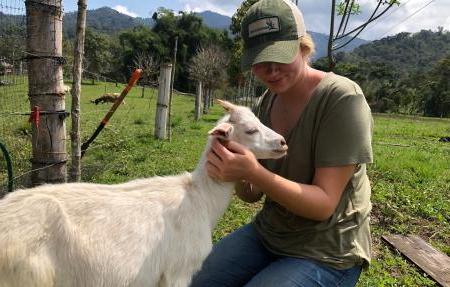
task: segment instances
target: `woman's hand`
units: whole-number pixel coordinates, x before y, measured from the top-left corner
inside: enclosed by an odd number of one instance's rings
[[[207,155],[206,169],[209,176],[222,181],[231,182],[242,180],[249,180],[258,170],[261,167],[252,152],[242,145],[232,141],[221,142],[215,138],[211,144],[211,149]]]

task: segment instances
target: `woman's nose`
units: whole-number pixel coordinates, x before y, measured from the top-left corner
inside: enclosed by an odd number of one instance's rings
[[[266,70],[268,74],[269,72],[269,74],[278,72],[279,69],[277,63],[271,62],[269,63],[267,63],[267,67]]]

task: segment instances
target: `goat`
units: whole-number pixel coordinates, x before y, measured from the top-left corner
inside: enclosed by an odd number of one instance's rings
[[[71,89],[71,87],[69,85],[65,84],[64,83],[63,88],[65,94],[70,93]]]
[[[116,102],[120,95],[119,93],[106,93],[100,97],[90,101],[92,103],[96,104],[96,105],[100,103],[108,103],[106,102],[114,103]],[[124,100],[123,99],[122,104],[125,104]]]
[[[287,148],[284,138],[262,124],[248,108],[234,105],[225,101],[218,101],[228,112],[209,133],[209,138],[202,156],[193,172],[173,176],[139,179],[121,184],[112,185],[84,183],[50,184],[9,193],[0,203],[0,287],[33,287],[50,286],[73,287],[77,286],[90,287],[154,286],[163,287],[185,287],[190,283],[192,275],[200,269],[202,263],[212,248],[211,234],[218,220],[224,213],[230,201],[235,183],[217,181],[207,175],[205,166],[207,153],[210,149],[211,140],[215,137],[225,140],[234,140],[249,148],[258,159],[279,158],[286,154]]]

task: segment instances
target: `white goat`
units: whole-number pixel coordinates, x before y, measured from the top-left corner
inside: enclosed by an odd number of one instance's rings
[[[71,88],[69,85],[65,84],[63,85],[64,93],[68,94],[69,92],[70,94]]]
[[[286,154],[287,147],[283,137],[261,124],[249,109],[221,101],[220,104],[229,112],[210,132],[211,136],[201,159],[193,172],[175,176],[140,179],[123,184],[111,185],[79,183],[45,185],[30,189],[17,191],[0,200],[0,287],[35,287],[50,286],[73,287],[152,286],[183,287],[189,284],[192,276],[201,266],[202,262],[212,248],[211,233],[217,221],[223,214],[229,203],[234,184],[216,181],[208,176],[205,171],[206,153],[209,149],[211,138],[215,136],[227,140],[234,140],[246,146],[259,158],[278,158]]]

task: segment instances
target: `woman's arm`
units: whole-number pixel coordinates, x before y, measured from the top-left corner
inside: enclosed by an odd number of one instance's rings
[[[273,200],[277,202],[295,214],[311,219],[320,221],[328,219],[334,212],[339,202],[343,192],[354,171],[354,165],[346,165],[348,166],[320,168],[316,169],[312,185],[298,183],[287,179],[273,173],[261,166],[258,170],[251,172],[249,181],[264,187],[263,192]]]
[[[328,219],[334,213],[335,209],[338,204],[342,194],[354,171],[354,165],[350,165],[337,167],[317,168],[311,185],[301,184],[287,179],[273,173],[263,167],[256,159],[250,151],[241,145],[234,142],[227,142],[222,144],[215,140],[212,145],[212,151],[208,155],[207,170],[210,175],[223,181],[232,181],[245,180],[257,186],[261,187],[262,192],[295,214],[304,217],[319,221]]]

